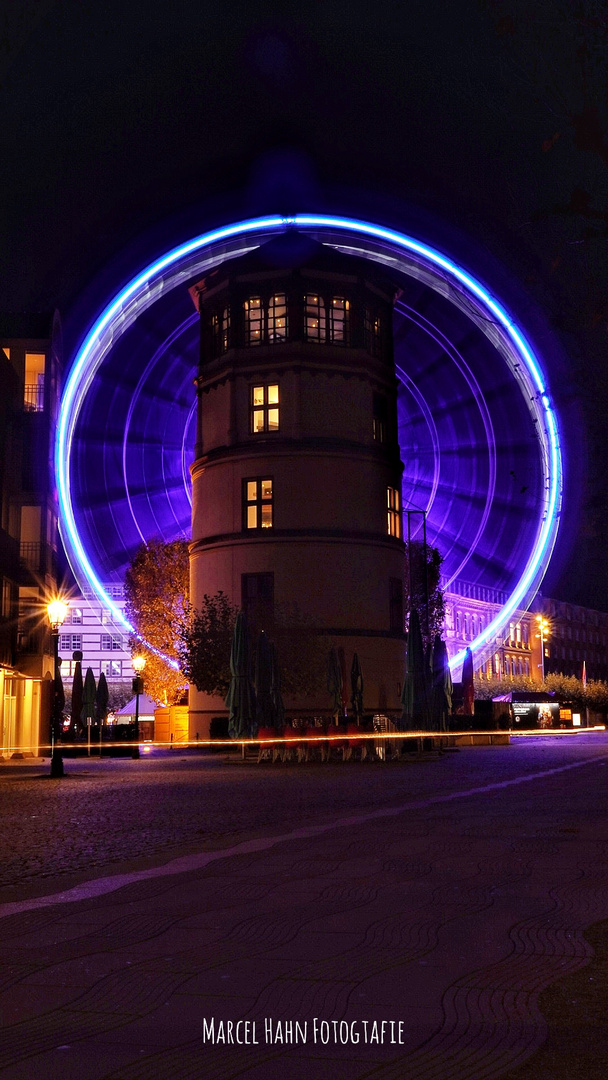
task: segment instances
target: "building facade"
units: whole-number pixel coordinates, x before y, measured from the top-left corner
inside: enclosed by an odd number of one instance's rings
[[[512,615],[506,633],[494,636],[492,654],[474,670],[477,677],[488,679],[527,677],[538,683],[542,682],[541,644],[534,612],[519,610]],[[488,626],[508,601],[508,595],[502,591],[477,584],[456,580],[445,594],[445,638],[450,659],[469,645]]]
[[[52,642],[46,615],[46,604],[57,594],[62,574],[57,522],[58,514],[53,469],[54,438],[62,371],[61,328],[57,314],[0,316],[0,376],[2,387],[0,398],[0,580],[2,589],[0,615],[0,754],[5,757],[35,754],[49,739],[51,692],[54,669]]]
[[[68,614],[59,634],[59,652],[62,659],[61,670],[64,685],[67,690],[71,689],[75,665],[72,654],[76,651],[83,652],[81,664],[83,676],[90,667],[97,681],[102,672],[108,684],[111,702],[124,698],[125,703],[132,695],[132,681],[135,674],[132,665],[128,634],[109,608],[103,606],[91,589],[86,587],[83,593],[72,587],[68,594]],[[104,585],[104,589],[119,610],[125,611],[124,585],[114,582]]]
[[[201,358],[197,382],[198,406],[197,439],[192,474],[191,600],[197,608],[205,595],[222,591],[247,614],[254,631],[265,629],[281,651],[281,627],[296,619],[329,647],[342,648],[348,673],[356,651],[364,671],[366,708],[398,711],[404,662],[404,555],[400,500],[402,467],[398,444],[392,333],[393,286],[370,263],[347,257],[303,237],[287,233],[249,255],[222,265],[190,290],[201,319]],[[208,733],[210,720],[224,705],[191,687],[190,732]],[[291,713],[327,710],[329,700],[326,685],[314,695],[287,700]]]

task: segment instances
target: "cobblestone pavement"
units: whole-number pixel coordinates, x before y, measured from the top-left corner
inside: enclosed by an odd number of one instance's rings
[[[226,846],[245,836],[287,831],[297,823],[323,821],[344,811],[389,806],[430,791],[448,792],[509,777],[515,765],[518,774],[597,752],[598,738],[592,738],[584,748],[580,739],[551,738],[534,740],[534,747],[519,739],[508,748],[478,748],[392,764],[375,763],[259,765],[231,756],[159,752],[138,759],[65,759],[66,776],[62,781],[48,778],[49,764],[8,763],[0,766],[0,887],[18,886],[20,893],[46,890],[45,880],[50,876],[95,872],[116,864],[153,860],[189,851]]]
[[[0,892],[0,1080],[72,1080],[230,1080],[365,1080],[494,1080],[535,1054],[547,1031],[537,1000],[542,989],[587,964],[592,953],[583,930],[608,915],[608,734],[514,741],[510,747],[471,748],[436,759],[395,765],[357,764],[264,767],[202,756],[68,763],[69,777],[59,782],[39,777],[44,768],[19,765],[0,768],[0,853],[5,883]],[[201,1044],[202,1017],[256,1022],[258,1045]],[[265,1018],[274,1024],[297,1020],[309,1024],[306,1042],[265,1041]],[[389,1022],[385,1042],[363,1041],[364,1022]],[[362,1036],[359,1045],[330,1036],[345,1019]],[[329,1024],[329,1042],[312,1041],[314,1017]],[[392,1042],[390,1023],[402,1020],[402,1039]]]

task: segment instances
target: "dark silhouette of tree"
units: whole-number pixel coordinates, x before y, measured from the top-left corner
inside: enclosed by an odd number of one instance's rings
[[[427,545],[425,558],[425,545],[419,541],[412,541],[409,545],[406,541],[405,572],[405,606],[408,614],[414,606],[419,615],[424,645],[427,649],[436,635],[442,636],[445,622],[445,605],[444,596],[441,586],[441,567],[443,558],[437,548]],[[428,626],[427,623],[427,597],[428,599]]]

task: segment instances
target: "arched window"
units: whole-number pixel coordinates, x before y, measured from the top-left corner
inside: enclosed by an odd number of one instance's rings
[[[456,633],[459,634],[461,633],[461,615],[460,611],[456,611],[455,620],[457,621],[455,622],[456,628]]]
[[[468,639],[470,635],[469,630],[469,616],[468,612],[465,612],[464,617],[464,635],[465,639]]]

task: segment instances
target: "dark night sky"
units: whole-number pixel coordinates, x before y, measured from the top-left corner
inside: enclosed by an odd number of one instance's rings
[[[4,0],[0,8],[1,224],[0,307],[6,310],[61,308],[69,346],[82,330],[88,309],[148,257],[202,229],[252,213],[310,209],[359,213],[401,227],[423,223],[427,235],[463,252],[468,236],[479,266],[503,264],[507,278],[520,284],[520,317],[548,325],[561,342],[565,359],[547,359],[555,398],[564,418],[571,481],[564,533],[544,590],[579,603],[608,608],[608,573],[604,538],[608,529],[606,410],[608,406],[608,85],[606,71],[608,16],[604,0],[375,0],[314,0],[308,4],[174,1]]]

